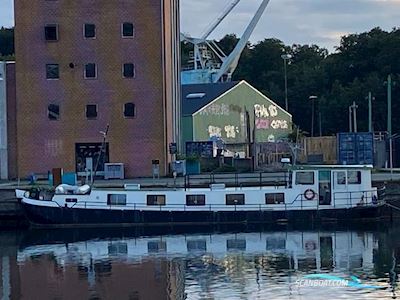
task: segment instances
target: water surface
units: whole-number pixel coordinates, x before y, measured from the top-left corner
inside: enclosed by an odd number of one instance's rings
[[[69,230],[6,232],[0,233],[0,299],[323,299],[393,299],[399,294],[397,284],[400,259],[400,234],[395,228],[368,231],[352,230],[309,230],[281,229],[277,230],[253,229],[248,232],[235,232],[231,231],[198,233],[161,234],[156,231],[138,232],[127,230]],[[354,286],[300,286],[299,282],[311,274],[319,274],[339,277],[354,283],[354,275],[359,279]]]

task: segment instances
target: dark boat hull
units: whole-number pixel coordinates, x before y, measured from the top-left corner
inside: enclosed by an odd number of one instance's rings
[[[350,223],[370,222],[374,220],[390,219],[392,214],[392,209],[386,206],[364,207],[359,207],[348,209],[312,210],[290,211],[233,211],[227,212],[199,211],[150,211],[128,210],[85,209],[58,207],[45,207],[22,203],[26,217],[34,227],[101,227],[124,226],[137,226],[175,224],[189,225],[200,224],[229,224],[250,223],[267,224],[282,223],[303,224],[306,222],[313,224],[332,222],[332,223],[344,221]]]

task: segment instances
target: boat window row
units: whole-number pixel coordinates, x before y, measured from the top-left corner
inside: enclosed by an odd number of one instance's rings
[[[340,171],[342,172],[337,172],[337,184],[340,185],[345,185],[347,179],[347,184],[361,184],[361,171],[347,171],[347,175],[345,171]]]
[[[203,252],[207,251],[207,244],[206,240],[190,240],[186,242],[187,251],[191,252],[195,252],[199,251]],[[243,251],[246,250],[246,239],[228,239],[226,242],[226,247],[228,251],[235,250]],[[166,241],[149,241],[147,245],[149,253],[166,252],[167,250],[167,245]],[[268,248],[268,242],[267,244],[267,250]]]
[[[186,206],[206,206],[206,194],[192,194],[190,195],[186,195]],[[122,206],[127,204],[127,194],[107,194],[107,205],[118,205]],[[285,193],[265,193],[265,204],[285,204]],[[147,195],[146,202],[147,206],[166,206],[166,195],[158,194],[160,195]],[[245,194],[227,194],[225,197],[226,202],[224,203],[227,205],[245,205]]]

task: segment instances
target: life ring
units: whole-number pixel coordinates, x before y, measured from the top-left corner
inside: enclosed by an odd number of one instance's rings
[[[310,200],[314,199],[315,195],[316,195],[314,191],[312,189],[308,189],[304,192],[304,196],[306,200]]]

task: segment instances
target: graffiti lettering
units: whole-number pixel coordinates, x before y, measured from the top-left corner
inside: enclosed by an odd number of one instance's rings
[[[288,124],[286,120],[273,120],[271,123],[271,127],[274,129],[288,129]]]
[[[278,109],[275,105],[271,105],[267,108],[265,105],[255,104],[254,107],[255,116],[259,118],[275,117],[278,116]]]
[[[271,116],[272,117],[276,117],[278,115],[278,111],[276,106],[274,105],[270,105],[269,108],[269,112]]]
[[[225,116],[229,116],[230,112],[229,106],[226,104],[213,104],[201,110],[200,115],[212,115]]]
[[[270,116],[267,108],[263,105],[255,104],[254,107],[255,116],[259,118],[265,118]]]
[[[266,119],[256,119],[256,124],[255,122],[256,128],[257,129],[269,129],[270,127],[270,120]]]
[[[222,129],[219,127],[214,126],[210,125],[209,127],[208,125],[208,131],[209,137],[221,137],[222,135]]]
[[[236,138],[236,133],[239,133],[239,128],[232,125],[228,125],[224,127],[226,134],[227,139],[228,138]]]

